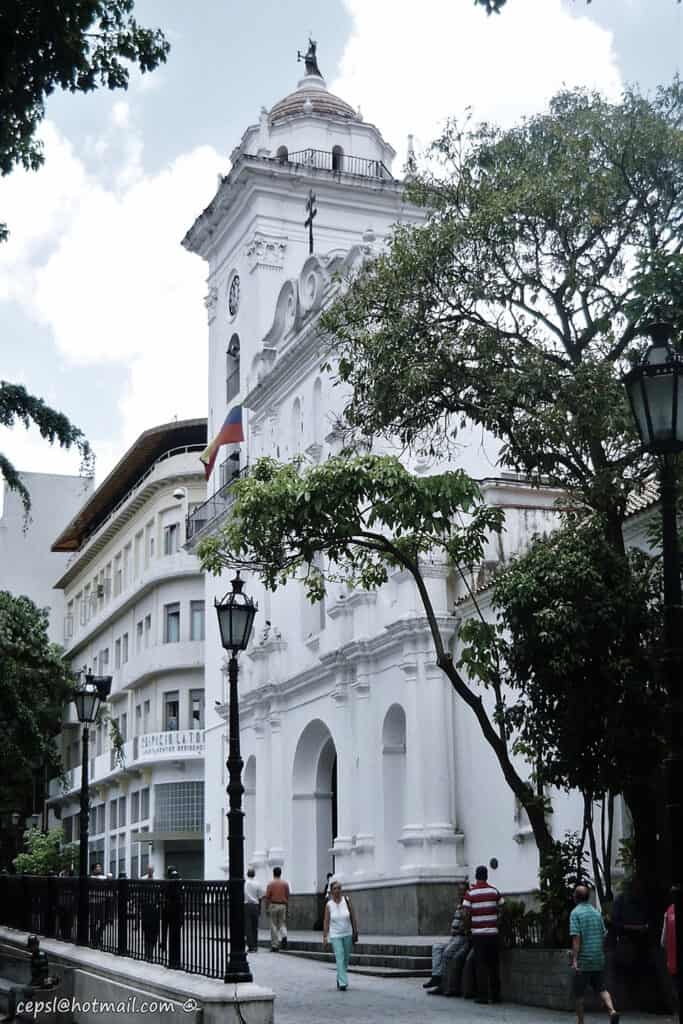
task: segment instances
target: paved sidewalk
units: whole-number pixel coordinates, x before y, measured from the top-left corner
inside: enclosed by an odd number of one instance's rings
[[[430,996],[422,989],[422,978],[386,979],[349,974],[349,991],[337,992],[334,967],[262,948],[257,954],[249,954],[249,964],[256,982],[272,989],[275,994],[275,1024],[421,1024],[432,1021],[436,1024],[460,1022],[467,1024],[571,1024],[576,1018],[570,1013],[505,1004],[494,1006],[479,1005],[457,998]],[[623,1024],[674,1024],[671,1017],[627,1013],[622,1016]],[[362,936],[361,940],[405,945],[429,943],[429,937]],[[291,939],[321,939],[321,932],[290,932]],[[607,1024],[607,1014],[586,1014],[586,1023]],[[262,930],[258,937],[266,940],[269,934]]]

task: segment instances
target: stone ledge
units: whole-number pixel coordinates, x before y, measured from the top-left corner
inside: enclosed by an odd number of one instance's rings
[[[274,992],[252,983],[228,985],[221,981],[166,968],[140,961],[41,937],[41,947],[48,955],[51,967],[58,974],[60,967],[73,969],[73,998],[85,1003],[95,1000],[117,1002],[135,996],[139,1000],[166,1000],[174,1004],[173,1010],[163,1014],[165,1024],[273,1024]],[[0,942],[16,954],[25,953],[28,934],[0,926]],[[75,1024],[114,1024],[121,1019],[121,1013],[85,1012],[73,1017]],[[129,1013],[125,1019],[138,1024],[149,1024],[150,1014]],[[186,1010],[187,1000],[193,1000],[197,1005]]]

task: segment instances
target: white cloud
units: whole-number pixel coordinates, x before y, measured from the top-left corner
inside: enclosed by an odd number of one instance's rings
[[[469,0],[421,0],[417,6],[410,0],[344,0],[355,26],[342,58],[340,75],[330,87],[354,106],[360,105],[365,119],[375,123],[399,153],[397,164],[403,164],[407,132],[415,133],[417,146],[424,148],[433,140],[446,118],[472,107],[476,121],[488,120],[507,125],[542,108],[552,94],[564,86],[584,85],[598,88],[610,95],[618,94],[621,84],[610,34],[588,18],[563,10],[561,0],[514,0],[501,16],[489,17]]]
[[[182,250],[180,239],[215,190],[216,174],[226,168],[226,159],[207,146],[182,155],[156,175],[144,175],[141,164],[141,142],[135,133],[127,132],[126,104],[116,104],[108,131],[117,126],[125,133],[115,149],[122,155],[109,188],[89,175],[67,141],[48,123],[44,128],[46,163],[37,174],[17,171],[0,184],[0,209],[10,211],[11,239],[0,250],[0,298],[18,301],[33,320],[49,328],[64,363],[97,366],[106,382],[108,364],[125,365],[129,384],[117,400],[122,417],[119,436],[93,446],[100,457],[97,472],[98,480],[138,433],[159,422],[204,414],[206,407],[207,343],[206,315],[202,301],[205,290],[205,267],[199,259]],[[54,453],[33,435],[14,432],[6,452],[21,468],[43,470],[54,464]],[[74,472],[74,456],[59,456],[58,463]],[[72,418],[81,424],[82,417],[74,410]]]

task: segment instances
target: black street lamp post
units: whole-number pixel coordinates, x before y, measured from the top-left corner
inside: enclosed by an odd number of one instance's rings
[[[683,682],[680,677],[683,666],[683,625],[680,558],[677,523],[677,489],[676,457],[683,449],[683,360],[671,346],[672,325],[658,321],[648,328],[653,342],[641,362],[626,375],[624,382],[644,450],[659,456],[662,521],[662,544],[664,587],[664,625],[662,665],[668,696],[669,747],[666,763],[666,800],[670,850],[670,873],[672,885],[677,887],[676,908],[677,957],[679,995],[683,990],[681,964],[683,960],[683,799]]]
[[[82,683],[74,693],[73,698],[79,722],[82,726],[82,764],[80,801],[79,894],[78,892],[77,945],[88,945],[89,933],[88,868],[89,798],[89,780],[88,776],[89,758],[89,729],[97,717],[101,702],[108,697],[111,687],[112,678],[108,676],[94,676],[88,672]]]
[[[253,980],[248,964],[245,947],[244,884],[244,840],[242,798],[244,790],[241,779],[243,763],[240,752],[237,652],[246,649],[250,636],[257,607],[251,598],[242,593],[243,583],[238,573],[232,581],[232,591],[225,595],[221,602],[215,601],[222,646],[230,653],[228,668],[229,687],[229,756],[227,762],[229,781],[227,789],[229,797],[228,828],[229,870],[229,909],[230,949],[224,982],[249,982]]]

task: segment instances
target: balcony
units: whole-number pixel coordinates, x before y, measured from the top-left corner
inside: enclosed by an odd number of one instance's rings
[[[235,497],[233,489],[235,482],[242,477],[248,474],[249,466],[247,465],[236,471],[232,479],[222,486],[206,501],[193,510],[186,520],[186,533],[187,543],[192,545],[196,542],[200,535],[209,532],[210,526],[222,518],[234,503]]]
[[[305,149],[290,153],[286,159],[282,159],[277,162],[299,165],[347,174],[390,181],[394,180],[391,173],[382,161],[315,149]]]

